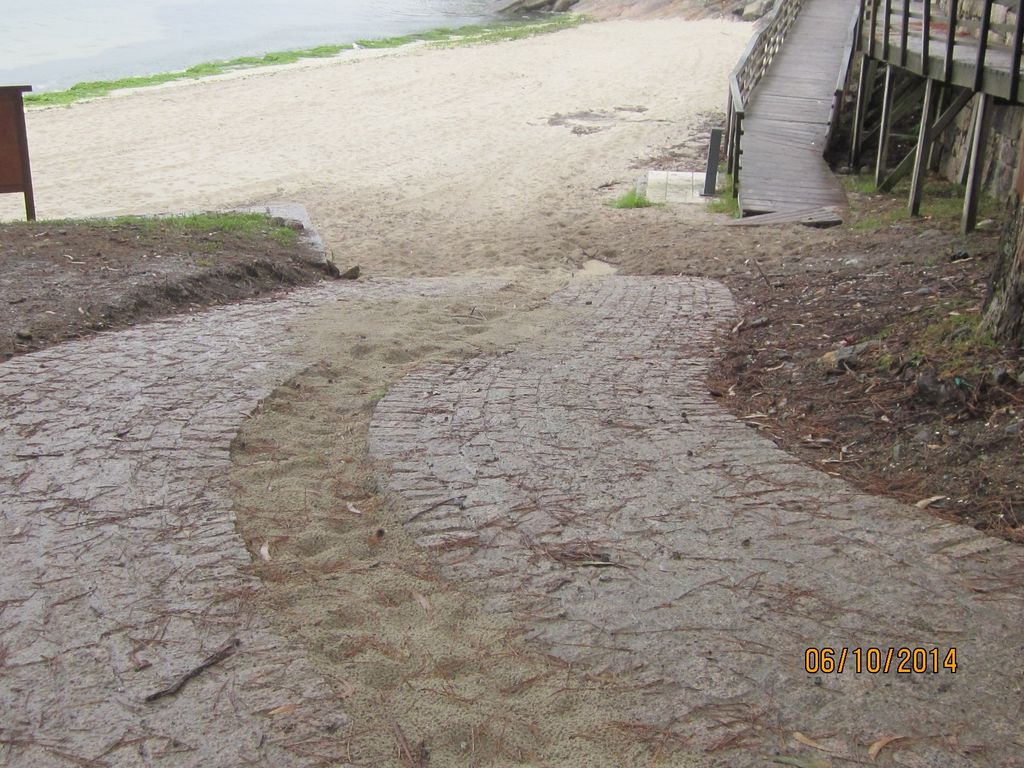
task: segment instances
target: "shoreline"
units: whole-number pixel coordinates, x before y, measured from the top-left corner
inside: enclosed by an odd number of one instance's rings
[[[417,45],[428,45],[440,47],[497,43],[551,33],[581,25],[590,21],[585,15],[565,13],[541,17],[498,21],[493,24],[474,24],[455,27],[440,27],[416,33],[382,38],[358,40],[350,43],[324,44],[312,47],[269,52],[260,56],[242,56],[229,59],[201,62],[185,69],[108,80],[84,81],[62,90],[25,94],[24,101],[26,108],[35,110],[69,105],[81,101],[98,99],[125,92],[183,82],[190,82],[260,70],[265,71],[302,63],[336,60],[344,55],[364,51],[383,51]]]

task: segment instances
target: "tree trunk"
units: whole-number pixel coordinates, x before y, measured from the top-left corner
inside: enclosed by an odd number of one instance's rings
[[[1004,236],[999,259],[992,278],[982,326],[996,338],[1024,346],[1024,207],[1018,198],[1012,220]]]

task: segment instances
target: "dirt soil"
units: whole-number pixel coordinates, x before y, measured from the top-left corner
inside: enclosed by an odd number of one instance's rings
[[[745,309],[708,384],[726,407],[809,464],[846,479],[872,493],[889,496],[1018,542],[1024,541],[1024,498],[1021,441],[1024,369],[1020,351],[994,342],[978,325],[999,246],[999,219],[986,221],[984,230],[961,238],[954,215],[938,215],[911,221],[902,218],[903,199],[852,194],[854,217],[852,226],[837,230],[823,246],[793,252],[791,261],[725,279]],[[764,229],[766,239],[779,236]]]
[[[0,361],[63,341],[180,313],[193,312],[217,304],[246,299],[285,287],[311,283],[325,277],[323,257],[300,237],[276,239],[270,235],[276,223],[268,218],[266,230],[254,234],[190,229],[153,219],[112,223],[76,221],[0,224]]]

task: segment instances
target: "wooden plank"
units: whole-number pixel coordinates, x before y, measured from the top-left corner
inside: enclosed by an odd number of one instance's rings
[[[802,7],[765,75],[747,101],[741,141],[741,170],[743,181],[738,197],[741,210],[746,214],[754,211],[779,213],[786,221],[799,219],[792,211],[820,211],[823,206],[846,207],[845,193],[823,158],[835,96],[838,74],[844,65],[851,21],[859,8],[859,0],[804,0]]]
[[[795,210],[756,215],[738,219],[727,222],[726,226],[757,226],[796,223],[814,227],[833,226],[841,224],[843,220],[841,216],[833,207],[812,207]]]

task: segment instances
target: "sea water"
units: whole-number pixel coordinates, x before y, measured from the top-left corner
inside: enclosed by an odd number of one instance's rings
[[[493,19],[494,0],[88,0],[4,0],[5,7],[0,15],[0,85],[32,85],[35,91],[62,89],[81,81],[113,79],[182,69],[200,62],[319,45],[393,36]]]

